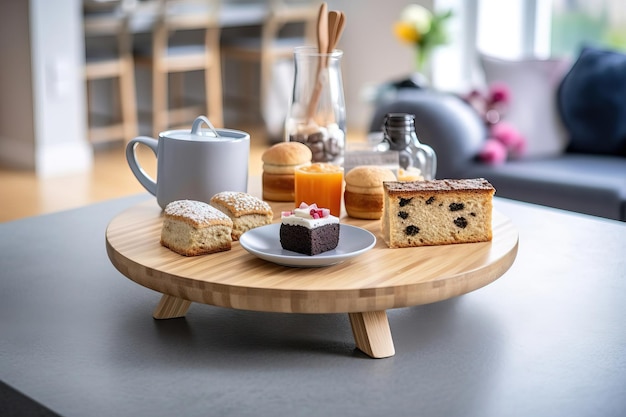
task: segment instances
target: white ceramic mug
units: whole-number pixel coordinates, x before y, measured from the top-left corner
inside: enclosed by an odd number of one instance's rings
[[[152,194],[156,196],[158,204],[163,208],[172,201],[187,199],[208,202],[214,194],[224,191],[236,191],[247,192],[250,143],[250,135],[246,132],[228,129],[214,129],[207,117],[201,116],[194,121],[191,131],[183,130],[171,130],[160,133],[158,140],[143,136],[136,137],[127,144],[126,155],[128,163],[133,173],[142,185]],[[138,144],[146,145],[153,151],[157,159],[157,180],[152,179],[138,163],[135,150]],[[208,130],[200,129],[203,123],[207,124]]]

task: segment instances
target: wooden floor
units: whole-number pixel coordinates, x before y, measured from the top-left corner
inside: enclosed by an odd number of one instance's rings
[[[94,163],[91,172],[44,179],[38,179],[33,172],[9,170],[0,167],[0,223],[32,216],[74,208],[104,200],[146,192],[133,175],[126,161],[124,144],[120,144],[94,151]],[[249,175],[258,175],[262,173],[261,155],[270,144],[262,133],[257,133],[263,130],[252,127],[247,130],[252,134]],[[138,159],[147,172],[156,179],[156,160],[153,153],[145,147],[138,147]]]

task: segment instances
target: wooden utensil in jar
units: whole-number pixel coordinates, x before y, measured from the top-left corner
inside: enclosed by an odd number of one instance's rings
[[[327,70],[329,56],[334,50],[343,32],[345,25],[345,14],[340,11],[333,11],[327,12],[327,6],[325,2],[321,4],[318,18],[317,33],[318,49],[320,56],[318,63],[318,67],[316,83],[307,109],[307,120],[312,121],[321,93],[323,86],[323,71]]]

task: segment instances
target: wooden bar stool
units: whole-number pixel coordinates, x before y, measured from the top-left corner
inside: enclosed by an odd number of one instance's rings
[[[314,45],[315,27],[319,6],[318,2],[304,1],[271,0],[268,16],[262,25],[260,36],[236,36],[223,40],[222,50],[223,60],[234,60],[248,64],[246,69],[254,69],[258,64],[259,91],[257,97],[259,101],[259,110],[261,114],[272,82],[273,69],[277,61],[284,59],[292,60],[295,46]],[[249,72],[243,71],[238,84],[249,87],[252,76]],[[250,90],[243,92],[250,98]]]
[[[134,67],[132,51],[132,36],[129,30],[129,22],[134,1],[122,1],[118,3],[116,7],[108,11],[94,11],[89,9],[85,2],[84,26],[85,46],[86,44],[84,73],[87,89],[87,111],[88,139],[94,144],[121,140],[128,141],[137,135],[137,112]],[[96,95],[96,90],[101,86],[100,91],[107,92],[104,84],[96,85],[96,81],[111,80],[116,87],[113,91],[113,97],[109,98],[105,95]],[[112,103],[112,110],[99,112],[106,101]]]
[[[220,36],[219,15],[219,0],[158,0],[157,18],[152,31],[151,47],[150,51],[136,51],[136,61],[138,65],[147,65],[151,68],[152,78],[152,127],[155,138],[161,132],[169,128],[191,123],[198,115],[206,114],[216,127],[223,127],[222,100],[222,83],[219,40]],[[193,98],[185,90],[185,72],[204,71],[204,96],[201,104],[193,103]]]

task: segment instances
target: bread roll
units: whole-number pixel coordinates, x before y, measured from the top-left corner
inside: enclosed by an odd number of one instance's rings
[[[263,199],[273,201],[294,201],[294,170],[298,167],[311,164],[312,155],[311,150],[305,145],[298,142],[279,142],[268,149],[262,154],[263,166],[262,184],[263,190]]]
[[[349,171],[345,177],[346,186],[344,192],[344,204],[347,212],[350,217],[362,219],[381,219],[383,211],[383,181],[395,181],[396,177],[391,170],[376,166],[357,166]]]
[[[425,180],[421,173],[420,169],[413,167],[406,168],[408,169],[399,168],[398,173],[398,181],[420,181]]]

